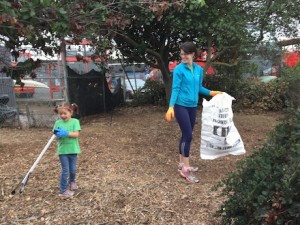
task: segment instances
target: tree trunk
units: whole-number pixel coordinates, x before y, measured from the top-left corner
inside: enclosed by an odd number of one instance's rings
[[[166,93],[166,99],[169,104],[171,96],[172,84],[172,80],[169,74],[169,79],[163,79]]]
[[[60,51],[61,57],[62,68],[63,70],[64,86],[63,92],[64,100],[67,102],[69,102],[69,92],[67,80],[67,75],[66,58],[66,44],[64,39],[61,39]]]
[[[158,64],[159,68],[161,71],[165,88],[166,95],[166,99],[168,103],[169,103],[171,95],[172,85],[172,79],[171,74],[169,68],[169,60],[167,56],[168,54],[167,52],[166,57],[162,56],[158,59]]]

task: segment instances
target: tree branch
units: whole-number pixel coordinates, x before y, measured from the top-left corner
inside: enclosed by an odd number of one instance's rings
[[[241,60],[238,60],[233,63],[229,63],[219,62],[213,62],[212,65],[217,65],[221,66],[232,67],[237,66],[240,61]]]
[[[143,58],[141,57],[135,56],[137,55],[133,56],[129,53],[123,52],[122,54],[123,56],[127,56],[127,57],[132,59],[137,62],[145,62],[146,64],[151,66],[152,67],[157,67],[157,65],[156,65],[152,62],[148,60],[144,57]]]
[[[138,43],[131,38],[127,35],[125,34],[121,34],[120,36],[124,41],[130,45],[135,48],[138,48],[142,45]],[[160,57],[159,53],[156,52],[151,49],[147,48],[145,48],[145,52],[146,52],[153,56],[158,58]]]
[[[168,74],[169,74],[169,70],[166,66],[162,57],[159,53],[149,48],[145,48],[145,52],[151,55],[156,58],[158,64],[161,71],[163,75],[164,80],[168,80],[169,79]],[[129,35],[123,34],[118,34],[120,35],[119,37],[121,38],[128,44],[135,48],[139,48],[141,45],[128,36]]]
[[[278,41],[277,44],[282,47],[284,46],[295,45],[300,44],[300,38],[291,38],[293,39]]]
[[[259,28],[260,33],[259,37],[256,42],[259,43],[262,39],[263,41],[264,35],[264,30],[266,26],[268,23],[267,18],[268,20],[268,18],[272,13],[270,9],[273,1],[271,0],[269,0],[267,3],[265,15],[264,13],[264,17],[263,15],[262,18],[260,25],[260,30]]]

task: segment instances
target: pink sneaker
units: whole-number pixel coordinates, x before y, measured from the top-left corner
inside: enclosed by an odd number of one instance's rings
[[[195,172],[196,172],[200,169],[198,167],[190,166],[189,169],[190,167],[190,171]],[[178,166],[178,171],[180,171],[184,165],[183,163],[179,163]]]
[[[74,192],[68,189],[64,192],[59,194],[60,197],[72,197],[74,194]]]
[[[77,190],[78,188],[77,184],[75,182],[71,182],[70,185],[70,190],[73,191]]]
[[[194,175],[192,171],[191,172],[190,168],[182,167],[182,168],[179,172],[181,176],[185,178],[188,182],[193,183],[198,183],[199,181]]]

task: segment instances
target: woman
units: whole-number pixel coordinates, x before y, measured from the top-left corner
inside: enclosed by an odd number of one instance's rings
[[[203,68],[192,61],[197,57],[197,49],[194,43],[190,42],[185,42],[180,47],[180,55],[182,59],[181,63],[175,67],[173,74],[173,80],[171,97],[168,110],[165,117],[168,122],[174,118],[174,114],[181,130],[182,134],[179,144],[179,164],[178,169],[181,176],[185,178],[188,182],[195,183],[200,181],[194,176],[193,172],[195,172],[199,169],[196,167],[191,167],[189,163],[190,146],[192,138],[192,132],[195,124],[199,94],[210,96],[214,96],[223,92],[217,91],[210,91],[202,86],[203,72]]]

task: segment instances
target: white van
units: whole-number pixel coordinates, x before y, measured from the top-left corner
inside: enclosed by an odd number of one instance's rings
[[[141,79],[125,79],[125,86],[126,94],[126,98],[132,99],[133,98],[134,92],[135,92],[140,89],[144,87],[145,83],[145,81]]]

